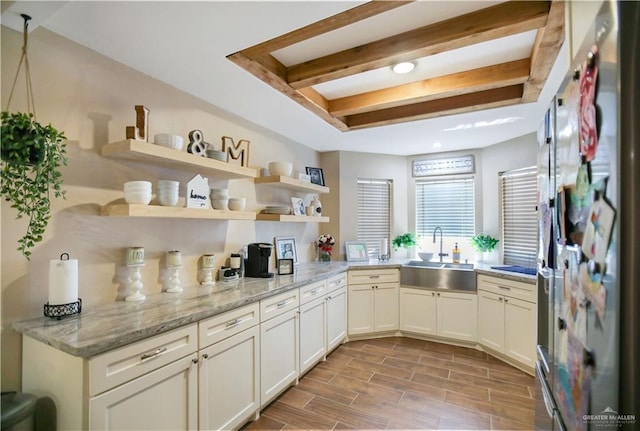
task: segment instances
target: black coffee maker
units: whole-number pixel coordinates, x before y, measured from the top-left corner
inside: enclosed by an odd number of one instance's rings
[[[270,278],[274,276],[274,273],[269,272],[269,260],[274,245],[267,243],[252,243],[248,245],[248,256],[246,260],[245,271],[245,277],[266,278]]]

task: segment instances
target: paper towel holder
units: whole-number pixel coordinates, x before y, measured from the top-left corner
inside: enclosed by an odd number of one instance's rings
[[[77,301],[65,304],[51,305],[47,302],[43,307],[44,312],[44,316],[52,318],[59,320],[66,317],[81,313],[82,307],[82,301],[79,297]],[[70,260],[70,255],[65,252],[60,255],[60,260]]]

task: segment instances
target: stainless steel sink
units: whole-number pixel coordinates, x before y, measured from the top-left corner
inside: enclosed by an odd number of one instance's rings
[[[473,271],[473,264],[463,263],[437,262],[411,261],[401,267],[401,285],[409,287],[461,291],[476,291],[476,282],[475,271]]]

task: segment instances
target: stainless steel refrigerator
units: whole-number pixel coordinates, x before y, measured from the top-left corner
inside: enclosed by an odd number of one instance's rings
[[[640,2],[604,2],[540,128],[538,163],[538,208],[539,230],[538,271],[538,360],[536,364],[536,429],[571,430],[640,429],[640,323],[640,67]]]

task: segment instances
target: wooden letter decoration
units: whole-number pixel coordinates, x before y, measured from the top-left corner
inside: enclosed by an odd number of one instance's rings
[[[232,137],[224,136],[222,138],[222,151],[226,152],[230,160],[240,160],[240,165],[243,167],[248,167],[249,161],[249,147],[250,141],[241,139],[236,145]]]
[[[150,110],[142,105],[135,105],[136,115],[136,126],[126,126],[126,139],[132,139],[139,140],[148,142],[149,134],[149,114]]]

